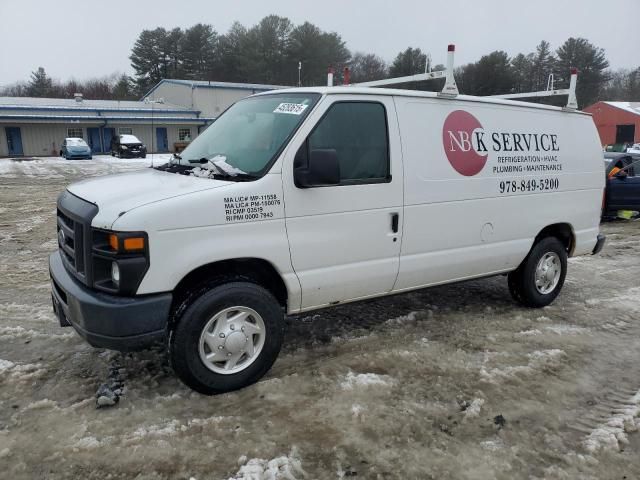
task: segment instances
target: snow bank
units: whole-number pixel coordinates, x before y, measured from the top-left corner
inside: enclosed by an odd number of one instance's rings
[[[579,335],[588,333],[589,329],[582,327],[571,325],[553,325],[547,326],[544,329],[550,331],[559,335]]]
[[[341,388],[345,390],[351,390],[358,387],[383,386],[391,386],[394,382],[390,376],[386,375],[380,375],[373,373],[355,374],[350,370],[340,384]]]
[[[592,431],[583,442],[584,447],[590,452],[593,453],[602,449],[611,450],[620,450],[621,445],[628,444],[627,433],[633,432],[640,428],[640,411],[640,390],[634,396],[629,399],[626,407],[620,409],[605,422]]]
[[[531,336],[540,335],[542,332],[540,330],[536,329],[529,329],[531,330],[527,330],[516,333],[517,336]]]
[[[296,448],[294,446],[289,455],[282,456],[269,460],[254,458],[247,461],[245,465],[241,466],[237,473],[233,477],[229,477],[229,480],[297,480],[305,477],[307,475],[302,468],[301,462]],[[247,457],[240,457],[243,460]]]
[[[480,398],[476,398],[469,405],[464,412],[464,420],[468,419],[478,417],[480,413],[481,409],[485,402],[485,400]]]
[[[39,363],[35,364],[23,364],[19,365],[7,360],[0,359],[0,373],[6,378],[10,378],[17,381],[24,381],[42,377],[47,373],[43,365]]]
[[[528,375],[551,368],[558,368],[561,364],[563,359],[566,355],[564,351],[559,349],[551,349],[549,350],[535,351],[527,355],[528,359],[527,365],[509,366],[498,368],[487,369],[486,364],[488,356],[485,357],[485,361],[480,370],[480,376],[481,380],[491,383],[497,383],[501,381]]]

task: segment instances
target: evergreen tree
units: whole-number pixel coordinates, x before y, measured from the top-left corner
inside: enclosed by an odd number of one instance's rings
[[[568,86],[570,73],[570,69],[574,67],[578,69],[579,74],[576,91],[579,108],[590,105],[599,99],[610,76],[607,70],[609,63],[606,59],[604,50],[596,47],[583,38],[569,38],[562,46],[557,49],[554,70],[556,79]]]
[[[118,79],[114,86],[113,85],[112,97],[117,100],[132,100],[136,98],[136,97],[132,80],[128,75],[122,74]]]
[[[495,51],[487,55],[483,56],[478,62],[466,65],[457,70],[457,82],[459,90],[463,93],[472,95],[485,96],[512,93],[514,92],[517,84],[517,80],[510,60],[506,52],[502,51]]]
[[[301,80],[303,85],[326,85],[327,68],[331,65],[336,70],[335,79],[336,83],[341,82],[343,68],[350,58],[350,53],[341,37],[335,32],[323,32],[320,28],[313,24],[306,22],[292,29],[289,39],[287,51],[286,75],[282,80],[283,84],[297,85],[297,70],[298,62],[302,62]]]
[[[535,68],[535,59],[534,54],[525,55],[520,53],[511,60],[511,66],[513,73],[514,83],[513,88],[515,93],[524,92],[529,92],[537,89],[536,85]]]
[[[181,52],[182,60],[182,71],[185,78],[201,80],[212,80],[217,66],[217,33],[212,26],[199,23],[185,30],[182,40]]]
[[[181,70],[182,60],[180,50],[180,45],[183,33],[178,27],[170,31],[160,27],[153,30],[143,30],[136,41],[129,57],[136,76],[135,80],[137,89],[141,95],[164,78],[181,78]]]
[[[546,89],[549,76],[553,71],[555,59],[552,52],[549,42],[542,40],[536,48],[536,52],[533,57],[532,62],[532,81],[531,90],[534,91],[544,90]]]
[[[43,67],[38,67],[37,71],[32,71],[30,80],[28,86],[28,95],[34,97],[45,97],[50,96],[53,85],[51,78],[47,75]]]
[[[294,70],[294,65],[287,65],[287,58],[286,53],[288,48],[289,36],[293,28],[291,21],[287,18],[274,15],[265,16],[257,25],[248,30],[245,44],[243,69],[245,73],[253,82],[260,83],[275,84],[282,83],[286,76],[285,72]]]
[[[405,51],[398,53],[389,69],[389,77],[396,77],[407,76],[426,72],[427,55],[422,52],[420,48],[416,48],[409,47]]]
[[[246,81],[246,70],[247,62],[243,55],[244,50],[247,39],[247,29],[236,20],[227,33],[219,38],[218,44],[220,55],[219,63],[220,67],[216,80],[224,81],[241,82]]]

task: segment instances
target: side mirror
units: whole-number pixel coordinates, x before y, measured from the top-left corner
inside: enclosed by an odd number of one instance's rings
[[[340,182],[340,167],[336,150],[334,149],[316,149],[309,152],[307,165],[297,166],[294,171],[294,181],[296,186],[300,188],[305,188],[321,186],[327,186],[338,185]]]

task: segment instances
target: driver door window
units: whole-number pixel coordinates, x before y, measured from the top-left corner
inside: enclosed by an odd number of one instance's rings
[[[297,159],[298,165],[305,163],[310,151],[318,149],[332,149],[336,151],[340,167],[340,184],[344,185],[388,182],[391,180],[390,169],[387,120],[385,108],[380,102],[345,102],[334,103],[317,125],[308,138]]]

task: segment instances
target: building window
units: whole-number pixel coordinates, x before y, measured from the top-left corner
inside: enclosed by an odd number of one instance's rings
[[[178,133],[179,142],[180,141],[187,141],[185,142],[191,141],[191,129],[189,128],[179,128]]]
[[[83,138],[83,129],[74,127],[75,128],[68,128],[67,131],[67,138]]]
[[[129,134],[127,135],[132,135],[133,133],[132,128],[130,127],[119,127],[118,131],[120,135]]]

